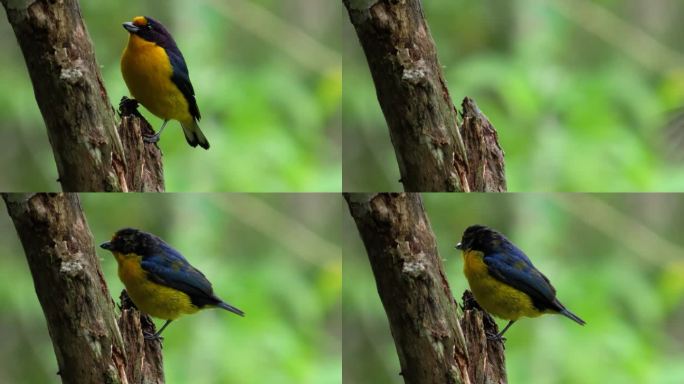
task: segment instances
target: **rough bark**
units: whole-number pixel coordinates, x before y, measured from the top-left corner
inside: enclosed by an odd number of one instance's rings
[[[115,116],[100,74],[89,35],[83,22],[77,0],[50,1],[46,0],[1,0],[22,51],[34,89],[35,97],[45,123],[59,174],[59,180],[64,191],[123,191],[136,190],[127,184],[124,149],[117,133]],[[139,164],[128,164],[128,168],[137,169]]]
[[[506,192],[506,182],[504,166],[504,153],[498,142],[497,132],[472,99],[466,97],[462,104],[462,118],[463,122],[460,129],[468,156],[468,181],[473,191],[494,192]]]
[[[466,290],[462,297],[463,318],[459,321],[465,335],[469,358],[468,371],[473,383],[504,384],[508,381],[505,368],[504,342],[492,341],[487,339],[487,334],[497,334],[499,330],[493,318],[478,305],[470,291]]]
[[[420,0],[343,0],[366,57],[375,86],[378,100],[388,126],[401,174],[401,180],[406,191],[480,191],[505,189],[505,183],[493,185],[471,184],[471,180],[490,181],[490,178],[480,178],[470,173],[477,171],[470,168],[469,157],[482,158],[484,153],[490,152],[494,147],[466,146],[459,130],[457,112],[449,94],[433,40],[423,14]],[[500,169],[503,176],[503,155],[495,167]],[[490,139],[484,139],[482,144],[493,145]],[[465,100],[469,107],[475,103],[470,100]],[[496,135],[492,135],[494,142],[497,149]],[[468,130],[471,126],[461,128]]]
[[[489,349],[483,326],[483,312],[470,307],[459,325],[456,303],[451,293],[434,237],[419,194],[403,194],[344,194],[366,249],[375,278],[378,292],[386,312],[399,357],[404,380],[406,384],[485,383],[506,383],[503,349],[493,346]]]
[[[161,355],[140,355],[133,346],[143,343],[141,333],[137,339],[128,337],[125,344],[116,322],[113,303],[99,265],[91,233],[80,206],[78,196],[74,194],[2,194],[24,249],[38,298],[44,312],[59,367],[58,373],[64,383],[163,383]],[[130,367],[136,364],[154,366],[156,370],[129,373]],[[140,326],[124,315],[121,328]],[[131,381],[134,377],[142,380]]]
[[[121,315],[118,320],[118,324],[126,349],[127,357],[126,374],[130,383],[153,384],[160,384],[164,383],[162,354],[161,349],[161,342],[157,341],[152,342],[145,341],[143,333],[153,334],[156,332],[154,324],[150,317],[138,311],[125,290],[123,290],[120,296],[120,303]]]
[[[164,192],[164,183],[161,151],[156,144],[144,142],[143,136],[149,136],[155,133],[150,124],[137,111],[138,102],[124,97],[120,103],[119,114],[122,120],[118,128],[118,133],[123,144],[127,164],[126,183],[130,191],[149,192]]]

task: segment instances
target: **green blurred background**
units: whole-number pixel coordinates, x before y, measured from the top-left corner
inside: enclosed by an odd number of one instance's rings
[[[677,0],[488,0],[478,1],[453,0],[449,1],[422,1],[453,101],[458,108],[465,95],[472,97],[498,130],[500,141],[505,152],[508,185],[510,191],[680,191],[684,186],[684,121],[681,114],[684,103],[684,42],[681,25],[684,14],[684,2]],[[344,23],[343,91],[344,191],[401,190],[399,170],[363,53],[350,23]]]
[[[156,233],[178,250],[211,281],[218,296],[246,312],[244,319],[221,310],[208,310],[182,317],[170,325],[164,332],[164,366],[167,383],[339,383],[341,375],[341,305],[342,267],[340,237],[342,201],[339,195],[157,194],[83,194],[81,202],[96,244],[109,240],[115,231],[128,225]],[[36,296],[21,245],[3,203],[0,207],[0,327],[0,383],[59,383],[58,368],[43,314]],[[123,287],[117,276],[116,262],[110,253],[97,247],[98,253],[109,289],[116,302]],[[155,318],[158,328],[164,322]]]
[[[555,286],[560,300],[588,323],[583,328],[563,316],[548,315],[533,319],[522,318],[506,334],[506,363],[509,383],[684,383],[684,263],[684,240],[680,234],[684,222],[684,199],[681,195],[655,194],[647,195],[573,194],[424,194],[424,202],[447,273],[452,292],[459,302],[467,284],[462,272],[462,256],[454,248],[466,227],[478,223],[497,228],[522,249]],[[348,214],[344,221],[343,354],[344,383],[402,383],[398,358],[365,252],[352,219]],[[507,322],[498,320],[500,328]]]
[[[117,106],[122,96],[129,94],[120,73],[119,60],[129,36],[120,24],[138,15],[148,15],[162,22],[172,33],[186,59],[202,116],[200,126],[212,145],[209,151],[188,147],[178,122],[170,122],[159,143],[164,155],[166,190],[171,191],[339,191],[341,187],[341,40],[342,6],[338,2],[301,0],[233,0],[161,1],[144,0],[111,2],[81,1],[82,14],[91,37],[112,105]],[[31,84],[20,49],[3,11],[0,27],[0,85],[0,191],[59,191],[58,175],[42,118],[34,98]],[[157,130],[162,121],[141,108],[144,115]]]

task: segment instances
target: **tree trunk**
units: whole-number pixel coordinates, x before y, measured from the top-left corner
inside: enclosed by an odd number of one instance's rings
[[[126,369],[126,375],[130,383],[155,384],[161,384],[164,382],[162,353],[161,350],[161,342],[156,341],[152,342],[144,340],[144,333],[153,334],[156,332],[154,324],[150,317],[138,311],[125,290],[123,290],[120,296],[120,301],[121,315],[118,320],[118,324],[126,351],[127,362]]]
[[[504,169],[504,153],[499,144],[497,132],[472,99],[466,97],[462,104],[462,115],[463,122],[460,128],[460,132],[463,137],[468,158],[468,181],[473,191],[486,192],[505,192],[507,187]]]
[[[399,357],[404,381],[408,384],[483,383],[506,383],[503,348],[500,342],[488,342],[484,329],[497,326],[487,314],[470,305],[465,306],[466,312],[460,325],[457,314],[457,305],[452,295],[434,237],[419,194],[411,193],[396,194],[345,194],[351,215],[354,219],[366,249],[375,278],[378,292],[386,312]]]
[[[24,249],[33,279],[36,292],[46,318],[49,332],[59,367],[58,373],[64,383],[163,383],[162,361],[158,343],[144,342],[139,323],[125,311],[119,321],[123,330],[124,340],[115,319],[113,303],[99,265],[91,233],[80,206],[78,196],[74,194],[2,194]],[[140,345],[150,346],[150,351],[156,349],[153,354],[140,354]]]
[[[88,33],[82,19],[77,0],[50,1],[46,0],[1,0],[20,46],[32,81],[35,97],[45,122],[59,174],[59,180],[64,191],[108,191],[157,190],[159,186],[143,186],[138,189],[131,188],[127,181],[127,170],[137,171],[143,168],[158,167],[161,173],[161,163],[126,163],[132,156],[125,157],[124,148],[117,132],[114,112],[106,92]]]
[[[406,191],[505,191],[505,180],[499,180],[504,174],[503,154],[496,140],[496,135],[482,130],[469,131],[475,127],[471,124],[464,124],[459,128],[456,109],[449,94],[431,35],[423,14],[420,0],[379,0],[375,1],[343,0],[366,57],[375,86],[378,99],[390,132],[401,175],[401,180]],[[480,125],[494,129],[469,98],[464,103],[464,116],[475,114],[484,121]],[[481,165],[482,159],[499,161],[474,169],[470,167]],[[462,135],[478,145],[465,145]],[[491,185],[483,183],[488,181],[496,182]],[[479,137],[484,133],[488,134],[486,138]],[[492,156],[496,151],[501,156]],[[490,174],[497,175],[494,181]],[[475,164],[468,158],[475,158]],[[484,178],[482,172],[488,172]]]
[[[149,136],[155,133],[150,124],[137,111],[138,102],[124,97],[120,103],[119,114],[122,119],[118,129],[118,133],[122,140],[127,163],[126,182],[130,191],[149,192],[164,192],[164,185],[163,170],[161,158],[162,154],[156,144],[148,143],[143,141],[143,136]]]

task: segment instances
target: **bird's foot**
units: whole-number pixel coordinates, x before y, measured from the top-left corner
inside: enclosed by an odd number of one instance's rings
[[[156,143],[158,142],[160,137],[159,133],[152,135],[143,135],[143,141],[149,143]]]
[[[493,341],[498,341],[502,342],[502,343],[506,341],[506,338],[502,336],[502,335],[498,333],[486,332],[486,336],[488,340]]]
[[[165,338],[161,337],[158,333],[151,333],[143,331],[143,335],[145,340],[158,340],[161,342]]]

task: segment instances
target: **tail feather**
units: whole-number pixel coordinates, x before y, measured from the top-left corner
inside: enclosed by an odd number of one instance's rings
[[[585,325],[587,323],[586,322],[565,308],[561,308],[563,309],[559,313],[567,317],[581,325]]]
[[[181,123],[184,133],[186,140],[190,146],[195,147],[198,145],[205,149],[209,149],[210,145],[209,145],[208,141],[200,129],[195,119],[193,119],[191,123],[183,122]]]
[[[245,314],[243,311],[226,303],[222,301],[220,301],[216,306],[236,314],[240,316],[244,316]]]

